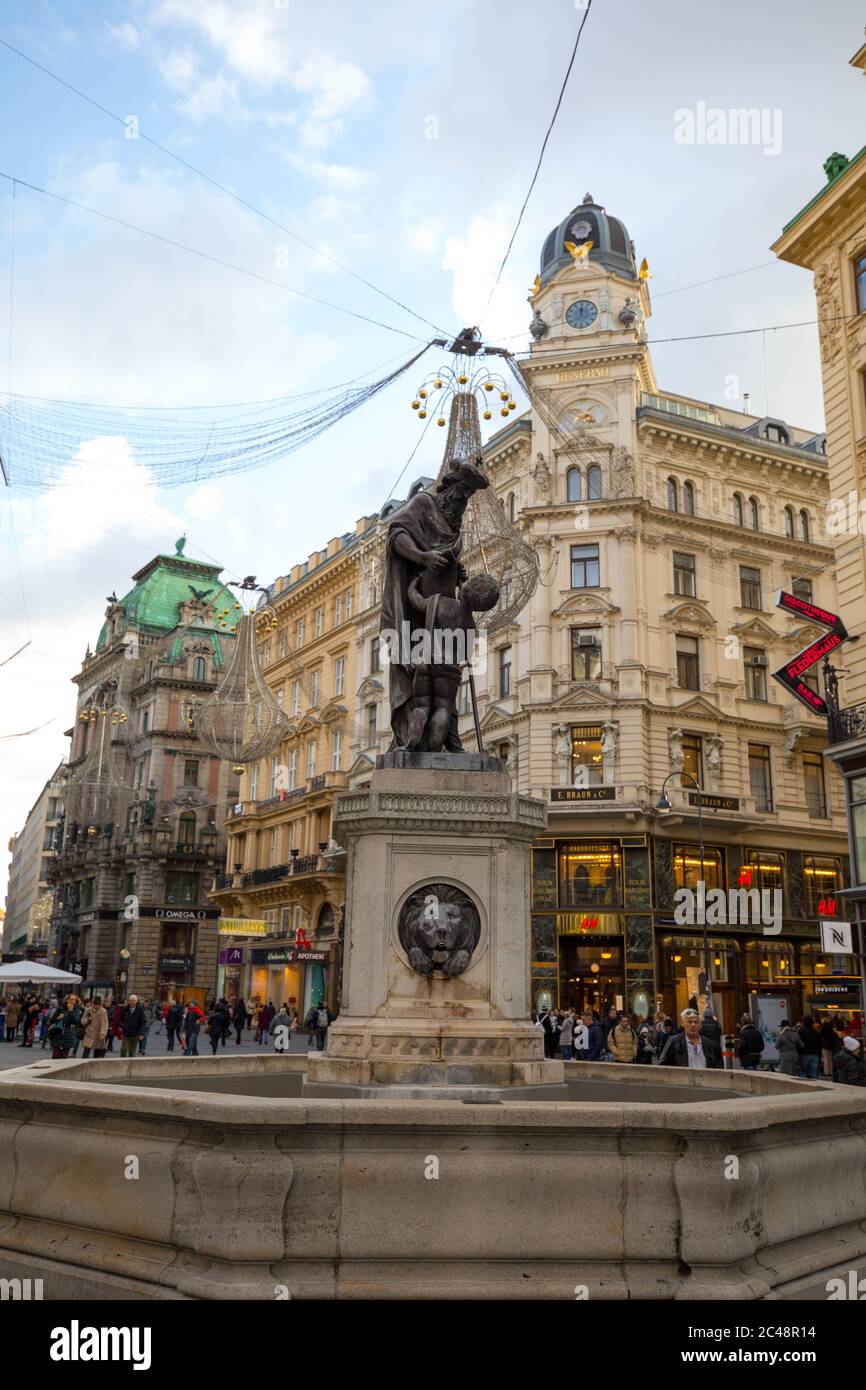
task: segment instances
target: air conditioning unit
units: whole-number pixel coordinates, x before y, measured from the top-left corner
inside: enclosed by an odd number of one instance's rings
[[[768,664],[768,659],[766,654],[761,654],[749,659],[747,664],[752,667],[766,667]]]
[[[600,645],[597,636],[593,634],[578,634],[578,647],[595,647]]]

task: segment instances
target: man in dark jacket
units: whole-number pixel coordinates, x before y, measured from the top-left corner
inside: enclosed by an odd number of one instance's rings
[[[764,1049],[764,1043],[761,1033],[755,1026],[749,1014],[743,1014],[741,1022],[737,1052],[743,1070],[756,1070]]]
[[[575,1031],[575,1037],[580,1039],[585,1045],[575,1052],[575,1059],[585,1061],[603,1061],[605,1050],[605,1039],[603,1026],[600,1022],[596,1022],[591,1011],[587,1010],[581,1016],[581,1029]]]
[[[182,1014],[182,1007],[172,998],[166,1008],[164,1018],[167,1036],[167,1051],[174,1051],[175,1037],[180,1025]]]
[[[722,1031],[719,1021],[710,1008],[704,1010],[703,1020],[700,1029],[702,1037],[708,1038],[717,1046],[720,1052],[722,1049]]]
[[[247,1011],[243,999],[239,998],[235,1003],[232,1015],[232,1023],[236,1033],[236,1044],[240,1045],[242,1038],[242,1033],[247,1021]]]
[[[121,1011],[120,1025],[122,1036],[121,1058],[134,1057],[137,1053],[140,1039],[144,1033],[146,1024],[145,1012],[136,995],[132,994]]]
[[[661,1066],[677,1066],[698,1069],[722,1069],[721,1050],[712,1039],[702,1035],[699,1015],[695,1009],[685,1009],[681,1015],[683,1029],[673,1034],[668,1040],[663,1049],[659,1061]]]
[[[812,1016],[805,1015],[798,1030],[803,1044],[803,1050],[800,1060],[800,1078],[817,1080],[820,1061],[821,1046],[819,1030],[814,1026]]]

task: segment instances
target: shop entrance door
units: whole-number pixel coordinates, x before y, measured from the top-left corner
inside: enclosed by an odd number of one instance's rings
[[[579,1014],[588,1009],[603,1018],[611,1007],[624,1007],[624,994],[623,943],[621,937],[595,938],[589,939],[582,935],[559,937],[560,981],[560,1008],[574,1008]]]

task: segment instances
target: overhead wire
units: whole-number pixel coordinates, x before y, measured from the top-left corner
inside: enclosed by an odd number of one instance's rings
[[[587,0],[569,61],[552,115],[543,140],[534,171],[514,228],[488,298],[489,305],[498,287],[516,237],[522,222],[524,214],[538,177],[548,143],[561,107],[567,85],[577,54],[582,34],[592,6],[592,0]]]
[[[252,203],[143,131],[139,123],[137,130],[137,137],[236,202],[289,236],[423,323],[441,333],[450,332],[418,313],[409,306],[316,245],[292,230]],[[1,45],[57,83],[127,130],[127,123],[124,118],[4,39],[0,38]]]

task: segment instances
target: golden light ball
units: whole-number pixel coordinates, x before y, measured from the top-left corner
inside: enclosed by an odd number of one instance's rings
[[[500,416],[507,417],[510,413],[507,407],[503,407],[500,411]]]
[[[466,384],[468,380],[468,376],[465,374],[460,374],[457,379],[460,384]]]
[[[419,410],[419,418],[426,418],[427,412],[423,410]]]
[[[494,383],[489,381],[484,383],[484,391],[490,392],[494,390]]]
[[[441,427],[445,425],[446,422],[444,417],[439,417],[437,420],[437,425]]]
[[[434,383],[435,389],[440,389],[443,387],[443,383],[441,379],[437,379]]]
[[[420,407],[420,400],[413,400],[410,407],[414,410],[418,410]]]
[[[517,409],[517,406],[516,402],[512,401],[509,404],[509,411],[513,411]]]
[[[507,401],[509,398],[509,392],[500,392],[500,399],[503,401]]]
[[[426,399],[428,392],[422,389],[418,394],[421,399]]]
[[[244,773],[245,769],[244,764],[235,764],[232,770],[236,776],[240,776]]]
[[[489,409],[483,412],[483,419],[488,420],[492,418],[492,413]]]

